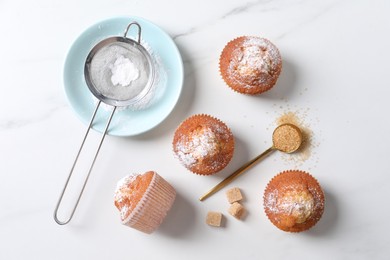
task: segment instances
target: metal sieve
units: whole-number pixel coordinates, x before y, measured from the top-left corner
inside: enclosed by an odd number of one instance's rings
[[[149,92],[154,82],[155,74],[154,64],[150,55],[146,49],[141,44],[141,26],[136,22],[131,22],[126,28],[123,36],[110,37],[101,41],[92,48],[86,59],[84,69],[84,76],[89,90],[98,100],[82,142],[72,166],[69,174],[54,211],[54,219],[59,225],[64,225],[70,222],[76,210],[92,170],[101,147],[110,125],[113,116],[117,107],[123,107],[135,105],[144,99]],[[92,127],[101,103],[112,106],[112,110],[109,116],[98,147],[74,206],[70,213],[70,216],[64,221],[59,220],[58,215],[58,211],[84,145],[90,130]],[[131,60],[138,73],[136,78],[125,85],[120,84],[116,84],[112,81],[113,65],[119,57]],[[131,26],[136,26],[138,29],[138,35],[137,40],[127,38],[127,34]]]

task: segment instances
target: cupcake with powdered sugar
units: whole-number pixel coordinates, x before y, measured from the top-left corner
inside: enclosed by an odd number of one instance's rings
[[[115,192],[114,203],[120,213],[120,217],[123,224],[148,234],[154,232],[160,225],[166,216],[174,201],[176,196],[176,191],[169,183],[154,171],[149,171],[142,174],[131,174],[121,179],[118,183]]]
[[[264,207],[266,215],[275,226],[284,231],[291,232],[299,232],[307,230],[314,226],[320,219],[324,211],[325,200],[324,193],[317,180],[308,173],[298,170],[288,170],[276,175],[268,184],[264,193]]]
[[[175,132],[173,140],[173,150],[177,159],[189,170],[194,173],[201,175],[211,175],[225,168],[232,158],[234,151],[234,138],[232,133],[225,123],[211,116],[203,114],[193,115],[182,122]]]
[[[282,66],[282,61],[280,53],[277,47],[267,39],[255,36],[241,36],[227,43],[221,54],[219,64],[220,74],[227,85],[235,91],[244,94],[254,95],[262,93],[272,88],[275,84],[281,72]]]

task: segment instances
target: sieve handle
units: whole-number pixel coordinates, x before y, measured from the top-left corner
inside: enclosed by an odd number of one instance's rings
[[[142,44],[140,43],[141,39],[141,25],[140,27],[139,23],[135,22],[133,22],[129,24],[126,29],[124,33],[124,37],[126,38],[127,36],[127,34],[131,26],[134,25],[138,27],[138,38],[137,40],[138,44]]]
[[[89,125],[77,154],[74,162],[71,169],[60,196],[54,211],[54,219],[58,225],[64,225],[70,222],[75,212],[80,200],[85,188],[90,175],[101,147],[106,135],[109,126],[116,109],[116,105],[111,113],[102,136],[100,142],[89,170],[79,194],[75,204],[71,212],[69,217],[63,221],[58,219],[58,211],[65,193],[77,162],[86,140],[93,123],[98,110],[101,103],[101,101],[99,101],[96,106],[91,119]]]

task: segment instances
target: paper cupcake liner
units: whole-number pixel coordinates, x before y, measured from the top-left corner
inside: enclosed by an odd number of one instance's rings
[[[234,152],[234,147],[235,143],[233,134],[231,130],[224,122],[219,119],[214,117],[207,114],[196,114],[189,117],[182,122],[178,127],[175,132],[172,144],[173,152],[175,156],[186,169],[195,174],[205,176],[211,175],[216,173],[220,171],[226,167],[230,162],[233,156]],[[219,165],[212,166],[207,163],[206,162],[203,168],[198,165],[192,166],[186,164],[178,154],[176,147],[177,144],[180,140],[181,136],[179,134],[179,130],[180,133],[188,131],[188,127],[192,121],[205,121],[204,126],[209,124],[212,129],[217,124],[221,125],[226,131],[228,142],[232,142],[231,147],[231,151],[224,151],[226,152],[217,156],[225,156],[222,162],[219,162]]]
[[[235,38],[227,43],[224,47],[220,55],[219,62],[219,72],[220,76],[227,86],[232,90],[237,93],[248,95],[258,95],[265,92],[269,90],[275,86],[279,77],[281,73],[282,67],[282,61],[281,57],[280,52],[276,46],[269,40],[265,38],[256,36],[241,36]],[[225,51],[229,49],[233,50],[235,47],[237,48],[241,46],[241,41],[246,38],[251,38],[255,37],[264,40],[274,47],[278,54],[278,57],[280,57],[280,66],[278,66],[277,73],[270,78],[267,83],[260,84],[256,85],[250,85],[246,83],[241,82],[236,79],[237,82],[233,82],[233,80],[229,80],[227,73],[226,75],[227,69],[226,67],[226,71],[221,68],[221,64],[224,58]],[[227,63],[227,67],[230,65],[230,59]],[[240,44],[237,44],[238,41]]]
[[[149,234],[156,230],[160,225],[167,214],[173,203],[175,199],[176,195],[175,189],[166,181],[162,177],[155,173],[152,179],[150,184],[139,202],[132,212],[127,218],[122,221],[122,224],[129,226],[145,233]]]
[[[268,183],[263,194],[264,210],[267,217],[271,223],[281,230],[292,233],[296,233],[308,230],[315,226],[322,216],[324,211],[325,203],[325,198],[323,190],[320,185],[318,181],[310,174],[304,171],[298,170],[287,170],[282,172],[281,172],[272,178]],[[277,213],[272,213],[267,206],[266,201],[267,200],[266,196],[271,192],[270,188],[270,184],[271,184],[282,175],[291,173],[293,172],[300,174],[300,178],[304,178],[309,184],[307,188],[315,200],[315,204],[313,213],[307,220],[302,223],[297,223],[289,228],[281,226],[278,222],[276,218]]]

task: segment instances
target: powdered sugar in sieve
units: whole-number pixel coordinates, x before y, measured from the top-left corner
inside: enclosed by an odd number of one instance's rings
[[[87,85],[90,90],[96,98],[109,105],[116,106],[126,106],[135,104],[144,98],[152,86],[154,81],[155,70],[153,61],[149,53],[140,43],[125,37],[111,37],[102,41],[95,46],[87,57],[84,73]]]

